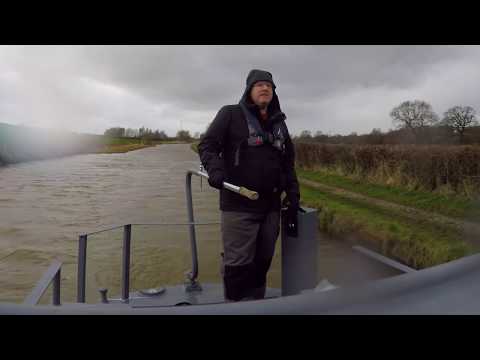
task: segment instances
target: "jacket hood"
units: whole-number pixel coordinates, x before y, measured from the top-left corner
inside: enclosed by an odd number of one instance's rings
[[[250,97],[250,93],[253,86],[256,82],[261,81],[269,81],[272,85],[273,95],[272,100],[269,105],[267,109],[270,118],[273,116],[277,117],[279,113],[283,114],[284,119],[285,115],[281,112],[280,103],[278,97],[276,93],[276,86],[273,80],[273,77],[271,73],[267,71],[256,69],[252,69],[249,73],[246,80],[246,87],[244,92],[239,103],[243,103],[249,110],[253,112],[257,115],[259,114],[259,109],[257,105],[253,103]]]

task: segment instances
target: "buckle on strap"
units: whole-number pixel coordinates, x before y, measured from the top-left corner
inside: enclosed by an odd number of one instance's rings
[[[264,141],[262,137],[260,136],[250,136],[248,139],[248,145],[251,146],[256,146],[263,145],[264,143]]]

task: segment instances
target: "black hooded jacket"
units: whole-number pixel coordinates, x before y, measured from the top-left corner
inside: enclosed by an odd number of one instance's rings
[[[210,176],[219,170],[224,175],[225,181],[258,192],[260,196],[258,200],[251,200],[225,189],[220,190],[220,210],[227,211],[263,212],[280,209],[280,194],[284,190],[291,202],[298,204],[300,196],[298,183],[294,167],[294,148],[286,126],[282,126],[285,138],[285,152],[281,152],[269,144],[253,147],[247,145],[247,140],[249,136],[248,123],[240,105],[241,102],[260,120],[260,110],[250,99],[250,91],[254,83],[261,80],[270,81],[273,85],[273,97],[267,109],[268,117],[267,121],[259,120],[265,131],[270,131],[274,122],[285,122],[286,116],[281,110],[280,105],[271,74],[260,70],[252,70],[247,79],[247,85],[239,104],[223,106],[217,114],[200,143],[198,147],[200,159],[205,168]]]

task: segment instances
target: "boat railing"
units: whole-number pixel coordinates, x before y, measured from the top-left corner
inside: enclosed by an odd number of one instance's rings
[[[63,263],[55,259],[50,266],[36,285],[32,291],[25,299],[23,303],[25,305],[37,305],[41,298],[48,288],[53,281],[53,289],[52,304],[56,306],[61,305],[60,301],[61,269]]]
[[[112,227],[80,235],[78,245],[77,291],[77,303],[86,303],[87,246],[91,240],[93,235],[118,229],[123,229],[123,240],[121,258],[122,258],[121,267],[121,302],[129,302],[130,286],[131,255],[133,238],[132,228],[136,226],[150,226],[154,227],[181,226],[196,226],[219,225],[220,221],[214,221],[210,222],[202,222],[192,223],[188,222],[180,223],[173,222],[159,223],[135,223]],[[187,287],[187,291],[191,290],[195,287],[200,287],[197,280],[198,274],[198,257],[196,243],[196,238],[191,239],[192,251],[192,269],[186,273]]]
[[[186,176],[186,193],[188,222],[184,223],[154,223],[130,224],[115,226],[85,234],[79,235],[78,258],[77,285],[77,302],[81,303],[85,303],[86,295],[86,276],[87,246],[88,238],[92,235],[121,228],[123,227],[122,269],[121,290],[121,300],[128,303],[130,290],[130,266],[131,254],[132,226],[146,225],[153,226],[188,226],[191,250],[192,268],[186,275],[188,283],[186,289],[188,291],[193,291],[201,289],[200,285],[197,280],[198,276],[198,256],[195,225],[217,225],[221,222],[195,222],[194,218],[191,179],[193,175],[206,178],[209,178],[203,171],[188,170]]]

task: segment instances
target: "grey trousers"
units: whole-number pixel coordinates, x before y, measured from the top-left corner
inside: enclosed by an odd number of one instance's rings
[[[222,273],[224,284],[226,301],[237,301],[247,299],[256,299],[265,298],[266,276],[271,264],[274,253],[276,241],[279,235],[280,211],[274,211],[264,214],[222,211],[221,218],[222,239],[224,250],[222,264]]]

